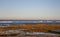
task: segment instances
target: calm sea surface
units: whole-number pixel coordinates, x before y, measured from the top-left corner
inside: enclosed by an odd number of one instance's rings
[[[29,23],[60,23],[60,20],[0,20],[0,23],[14,23],[18,24]]]

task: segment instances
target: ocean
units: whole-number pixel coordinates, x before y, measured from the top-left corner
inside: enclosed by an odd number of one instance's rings
[[[60,20],[0,20],[0,24],[20,24],[31,23],[47,23],[45,24],[49,23],[58,24],[60,24]]]

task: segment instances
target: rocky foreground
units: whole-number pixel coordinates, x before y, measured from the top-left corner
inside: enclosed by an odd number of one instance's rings
[[[60,34],[48,33],[48,31],[51,30],[60,30],[60,24],[33,24],[35,25],[29,24],[24,24],[22,25],[16,25],[15,27],[15,25],[4,27],[0,27],[0,37],[60,37]],[[45,33],[46,31],[47,33]],[[33,32],[33,33],[32,34],[32,32]],[[44,33],[41,33],[42,32]]]

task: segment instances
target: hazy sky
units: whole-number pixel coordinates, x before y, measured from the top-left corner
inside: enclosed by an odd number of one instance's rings
[[[0,19],[60,19],[60,0],[0,0]]]

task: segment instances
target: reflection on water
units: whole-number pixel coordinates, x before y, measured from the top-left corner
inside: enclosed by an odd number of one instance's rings
[[[57,35],[52,33],[51,33],[39,32],[25,32],[21,30],[23,29],[18,29],[16,30],[11,30],[5,31],[0,33],[0,35],[12,35],[10,34],[14,35],[19,36],[31,35]]]
[[[57,35],[55,34],[50,33],[38,32],[26,32],[24,33],[16,35],[18,36],[29,35]]]

